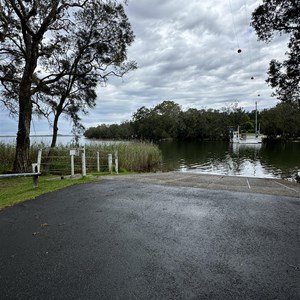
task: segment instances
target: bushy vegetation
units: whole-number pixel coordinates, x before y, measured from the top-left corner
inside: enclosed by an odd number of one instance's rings
[[[86,145],[85,149],[86,153],[87,171],[89,173],[97,171],[97,152],[100,152],[100,171],[108,171],[108,154],[111,153],[115,159],[116,152],[118,156],[119,171],[142,172],[155,171],[161,168],[162,156],[158,146],[151,143],[137,143],[131,142],[129,143],[122,143],[94,144]],[[40,144],[32,144],[30,152],[30,157],[31,163],[37,162],[37,154],[39,149],[42,149],[43,153],[42,158],[42,172],[45,172],[46,168],[50,173],[62,175],[69,174],[71,170],[70,161],[70,156],[69,152],[72,147],[60,145],[52,150],[50,160],[47,160],[47,155],[49,148],[45,148],[45,146]],[[0,143],[0,173],[9,173],[12,169],[15,153],[15,145]],[[75,157],[75,173],[81,173],[81,152],[80,155]]]
[[[279,137],[284,140],[300,137],[300,106],[296,103],[282,103],[271,109],[262,110],[261,115],[261,125],[264,133],[269,139],[273,139]]]
[[[115,124],[109,125],[104,124],[87,129],[84,134],[86,138],[105,139],[131,139],[152,140],[154,141],[166,139],[189,140],[228,140],[230,128],[235,129],[239,126],[241,131],[249,133],[255,133],[255,110],[248,112],[235,105],[220,110],[206,109],[197,109],[191,108],[183,112],[179,105],[172,101],[165,101],[153,108],[140,107],[133,115],[132,119],[119,125]],[[296,103],[280,103],[275,107],[258,112],[258,120],[261,132],[269,137],[275,137],[279,135],[283,138],[296,138],[300,136],[300,106]]]
[[[11,171],[12,169],[13,162],[15,157],[15,145],[8,143],[6,143],[0,142],[0,173],[6,173]],[[46,147],[44,145],[40,144],[32,144],[30,150],[30,163],[36,162],[37,158],[38,149]]]

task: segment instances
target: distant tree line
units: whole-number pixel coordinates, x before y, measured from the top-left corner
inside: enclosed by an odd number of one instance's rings
[[[151,140],[156,141],[166,139],[189,140],[229,140],[229,129],[236,129],[239,125],[240,131],[250,133],[255,133],[255,110],[247,112],[236,104],[227,107],[220,110],[210,109],[200,109],[190,108],[184,111],[181,108],[178,104],[172,101],[164,101],[153,108],[141,107],[134,113],[131,120],[118,124],[114,124],[110,125],[104,124],[88,128],[83,135],[88,138],[103,139],[132,139]],[[281,102],[274,107],[257,113],[260,132],[267,136],[270,139],[281,137],[280,138],[285,140],[300,137],[300,106],[296,103],[287,103]]]

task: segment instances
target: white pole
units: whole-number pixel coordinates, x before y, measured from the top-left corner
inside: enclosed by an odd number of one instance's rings
[[[100,172],[100,156],[98,151],[97,154],[97,172]]]
[[[115,170],[118,175],[118,151],[115,151]]]
[[[82,155],[82,176],[85,177],[86,175],[86,158],[85,151],[85,147],[83,147],[82,150],[83,150]]]
[[[108,164],[109,172],[112,173],[112,154],[108,154]]]
[[[40,149],[38,150],[37,165],[37,172],[40,173],[41,165],[42,153],[42,149]]]
[[[256,102],[255,117],[255,134],[257,135],[258,134],[257,121],[257,100]]]
[[[71,176],[74,176],[74,155],[71,155]]]

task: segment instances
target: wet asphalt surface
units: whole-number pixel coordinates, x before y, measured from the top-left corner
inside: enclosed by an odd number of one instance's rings
[[[124,178],[120,180],[106,179],[86,184],[69,187],[0,211],[0,299],[300,299],[300,197],[283,196],[225,190],[213,190],[196,187],[157,184]]]

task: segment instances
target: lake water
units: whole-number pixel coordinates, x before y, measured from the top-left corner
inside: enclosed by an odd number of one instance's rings
[[[31,136],[30,138],[31,144],[35,143],[39,144],[41,143],[45,145],[46,146],[50,146],[52,138],[51,136],[41,136],[37,135],[35,136]],[[74,142],[74,138],[73,135],[59,135],[57,139],[57,144],[67,145],[72,143]],[[15,144],[16,140],[16,137],[12,136],[0,136],[0,142],[3,142],[9,144]],[[86,139],[83,137],[80,138],[80,143],[82,143],[84,144],[87,139]]]
[[[163,154],[163,167],[164,171],[174,171],[228,175],[269,178],[293,178],[300,169],[300,143],[264,143],[260,145],[242,145],[232,144],[225,142],[176,142],[162,142],[158,144]],[[51,141],[51,137],[39,136],[35,136],[31,138],[31,143],[39,143],[43,142],[45,146],[49,146]],[[66,145],[72,143],[73,136],[58,136],[58,144]],[[80,144],[101,143],[107,143],[107,141],[100,141],[90,140],[83,137],[80,140]],[[11,143],[15,142],[15,137],[0,137],[0,142]]]
[[[256,145],[244,145],[232,144],[224,142],[162,142],[159,146],[163,154],[164,170],[173,170],[185,172],[216,174],[268,178],[293,178],[300,169],[300,143],[267,143]]]

